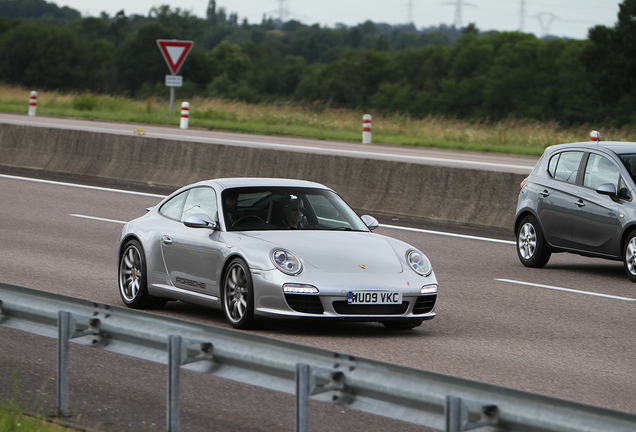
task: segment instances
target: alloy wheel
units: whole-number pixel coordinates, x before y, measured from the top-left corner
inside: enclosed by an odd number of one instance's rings
[[[134,301],[137,297],[141,288],[142,270],[142,263],[140,254],[138,250],[134,245],[130,245],[125,251],[121,259],[119,277],[120,290],[124,298],[129,302]]]
[[[523,259],[528,260],[532,258],[535,253],[537,245],[537,237],[536,232],[534,227],[531,223],[527,223],[522,226],[519,232],[518,242],[518,246],[520,254]]]

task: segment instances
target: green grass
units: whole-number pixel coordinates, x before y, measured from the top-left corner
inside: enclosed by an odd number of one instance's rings
[[[254,104],[218,99],[192,98],[190,102],[190,127],[260,134],[297,136],[326,140],[361,142],[363,114],[373,114],[373,143],[395,145],[532,155],[540,155],[547,146],[565,142],[588,141],[591,130],[599,129],[603,140],[636,141],[636,131],[632,128],[603,128],[599,126],[581,125],[573,127],[564,127],[557,123],[510,119],[497,122],[460,120],[434,116],[418,119],[403,115],[381,115],[373,112],[332,108],[323,104],[270,103]],[[138,100],[117,96],[85,94],[65,94],[57,92],[38,92],[37,115],[44,115],[145,124],[158,124],[178,126],[180,121],[180,99],[175,104],[174,113],[169,113],[169,101],[155,98]],[[0,86],[0,112],[27,113],[30,90],[17,87]]]
[[[13,375],[13,397],[7,401],[0,398],[0,432],[76,432],[76,429],[67,428],[60,425],[49,422],[42,416],[37,415],[35,416],[23,414],[27,410],[19,403],[19,372],[15,371]]]

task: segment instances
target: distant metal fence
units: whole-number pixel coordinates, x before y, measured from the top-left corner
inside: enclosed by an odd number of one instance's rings
[[[450,432],[459,432],[477,428],[481,431],[574,432],[636,432],[636,415],[601,408],[429,372],[277,340],[249,333],[180,320],[21,287],[0,283],[0,325],[58,339],[57,409],[63,416],[69,411],[69,376],[68,347],[69,341],[168,365],[167,414],[166,429],[175,432],[179,429],[179,373],[180,367],[296,395],[296,432],[308,431],[308,398],[344,405],[350,408]]]

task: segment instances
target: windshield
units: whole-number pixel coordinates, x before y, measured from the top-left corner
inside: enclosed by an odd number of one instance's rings
[[[240,188],[228,189],[222,192],[223,210],[227,231],[307,229],[308,230],[335,230],[368,231],[366,226],[352,209],[336,194],[329,190],[310,188],[287,188],[283,187],[269,188]]]

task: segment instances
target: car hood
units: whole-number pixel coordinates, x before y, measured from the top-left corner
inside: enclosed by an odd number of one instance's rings
[[[290,231],[244,232],[243,236],[249,237],[252,241],[269,243],[272,249],[279,247],[289,250],[302,260],[304,265],[308,268],[312,267],[328,273],[349,273],[357,271],[363,271],[367,274],[372,273],[392,273],[397,274],[403,271],[402,264],[406,251],[401,256],[392,245],[390,238],[368,232],[334,231],[324,231]]]

